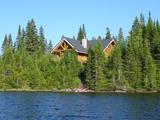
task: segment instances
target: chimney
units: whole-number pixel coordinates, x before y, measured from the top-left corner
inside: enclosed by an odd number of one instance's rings
[[[85,48],[87,48],[87,40],[88,39],[84,38],[82,40],[82,46]]]

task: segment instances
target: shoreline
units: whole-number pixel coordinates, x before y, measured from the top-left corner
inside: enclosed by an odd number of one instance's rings
[[[49,89],[51,90],[47,89],[0,89],[0,92],[53,92],[62,93],[60,92],[69,93],[125,93],[123,94],[128,93],[160,93],[160,90],[147,90],[143,89],[131,90],[117,90],[119,89],[113,90],[102,90],[104,91],[100,90],[97,90],[97,91],[85,89],[76,88],[74,89],[60,89],[62,90],[54,89]]]

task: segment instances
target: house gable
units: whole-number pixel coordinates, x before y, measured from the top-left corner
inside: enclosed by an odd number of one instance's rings
[[[67,40],[63,39],[52,49],[51,53],[54,54],[61,55],[64,51],[69,50],[73,50],[74,48]],[[77,50],[76,49],[76,51],[77,51]]]
[[[111,40],[107,46],[106,45],[106,49],[105,47],[103,51],[106,57],[110,55],[115,45],[115,41],[113,40]]]

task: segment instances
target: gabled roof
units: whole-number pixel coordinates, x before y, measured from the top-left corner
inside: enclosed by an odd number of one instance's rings
[[[83,53],[87,53],[87,49],[82,46],[80,41],[72,38],[73,39],[66,37],[62,37],[69,42],[77,51],[78,52]]]
[[[110,40],[104,39],[102,40],[92,40],[88,41],[88,48],[91,47],[96,47],[97,44],[100,43],[102,44],[102,48],[103,50],[108,47],[108,46],[112,41],[116,42],[112,39],[108,39]]]
[[[88,48],[93,47],[95,47],[99,42],[102,43],[102,48],[103,50],[107,48],[110,44],[110,43],[115,42],[114,39],[107,40],[105,39],[98,41],[100,40],[88,40],[87,43],[87,49],[83,47],[80,41],[81,40],[77,40],[73,38],[70,38],[62,36],[61,40],[60,41],[52,50],[53,53],[54,49],[55,49],[64,41],[65,41],[73,48],[79,53],[83,53],[87,54]]]

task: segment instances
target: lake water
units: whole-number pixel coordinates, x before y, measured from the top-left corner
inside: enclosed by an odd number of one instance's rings
[[[98,93],[65,93],[43,92],[0,92],[0,120],[160,120],[160,94],[156,93],[146,94],[134,94]]]

